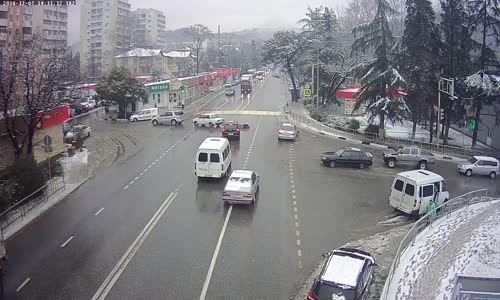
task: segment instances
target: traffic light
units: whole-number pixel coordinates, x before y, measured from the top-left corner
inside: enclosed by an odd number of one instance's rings
[[[444,121],[445,117],[444,109],[441,109],[440,114],[440,121]]]
[[[476,121],[475,120],[471,120],[469,125],[470,127],[470,129],[475,129],[476,125]]]
[[[185,86],[181,86],[180,89],[181,94],[184,94],[185,93],[187,88]]]

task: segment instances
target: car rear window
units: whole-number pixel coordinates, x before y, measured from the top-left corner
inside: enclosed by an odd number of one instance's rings
[[[176,111],[175,114],[179,116],[185,114],[181,111]]]
[[[210,156],[210,162],[220,162],[220,157],[218,153],[211,153]]]
[[[394,189],[396,189],[396,190],[401,192],[403,190],[404,182],[398,179],[398,181],[397,179],[394,185]]]
[[[236,126],[238,125],[232,124],[228,125],[225,125],[224,128],[228,130],[234,130],[238,127]]]
[[[320,282],[315,286],[314,291],[315,295],[320,299],[337,299],[332,296],[334,295],[338,296],[338,299],[353,299],[355,298],[355,293],[354,289],[343,289],[335,286]]]
[[[207,162],[208,160],[208,154],[203,152],[200,152],[198,156],[198,161],[201,162]]]
[[[415,189],[414,185],[407,183],[405,189],[405,194],[410,196],[414,196]]]
[[[289,125],[282,125],[281,128],[281,130],[288,131],[294,131],[294,127]]]

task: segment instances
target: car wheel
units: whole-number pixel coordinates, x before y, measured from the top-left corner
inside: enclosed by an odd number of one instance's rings
[[[491,172],[489,176],[491,179],[495,179],[496,177],[496,172]]]
[[[195,127],[199,127],[197,126],[199,125],[197,121],[194,121],[193,124]]]
[[[336,166],[336,162],[332,160],[332,161],[329,162],[329,166],[330,168],[334,168]]]
[[[177,125],[177,121],[174,119],[175,120],[171,120],[171,124],[172,126],[176,126]]]
[[[213,127],[215,125],[211,122],[207,125],[209,125],[209,127]]]
[[[139,119],[135,118],[134,117],[133,122],[137,122],[138,120]]]
[[[359,166],[360,169],[364,169],[365,168],[365,164],[364,163],[360,163]]]
[[[394,168],[396,164],[396,161],[394,159],[390,159],[392,160],[389,160],[387,164],[389,168]]]
[[[421,170],[425,170],[427,167],[427,163],[425,161],[421,161],[419,164],[419,167]]]
[[[157,120],[153,120],[152,123],[155,127],[156,126],[158,125],[158,121]]]
[[[468,169],[465,174],[468,178],[469,177],[472,175],[472,170]]]

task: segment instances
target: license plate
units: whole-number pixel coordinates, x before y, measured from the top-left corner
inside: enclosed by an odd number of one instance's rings
[[[228,133],[228,135],[232,136],[234,134],[232,133]]]

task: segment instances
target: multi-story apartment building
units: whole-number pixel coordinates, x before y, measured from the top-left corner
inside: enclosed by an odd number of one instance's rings
[[[153,9],[141,9],[143,8],[133,11],[134,27],[134,38],[137,40],[137,46],[166,50],[166,18],[163,12]]]
[[[0,43],[7,40],[11,34],[18,33],[23,33],[26,37],[32,35],[32,6],[0,6]]]
[[[81,29],[80,68],[82,75],[91,78],[97,78],[110,71],[113,65],[113,57],[117,54],[129,50],[133,48],[130,34],[132,26],[130,11],[130,5],[127,0],[84,0],[81,12]]]

